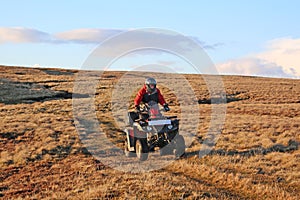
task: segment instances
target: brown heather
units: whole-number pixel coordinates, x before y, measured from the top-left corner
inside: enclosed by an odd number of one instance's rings
[[[80,140],[75,127],[72,109],[72,96],[73,86],[77,71],[73,70],[12,67],[0,66],[0,195],[0,199],[296,199],[300,199],[300,80],[237,76],[221,76],[227,95],[227,111],[224,127],[217,143],[209,155],[199,159],[198,153],[209,126],[211,110],[210,97],[206,84],[200,75],[185,75],[199,100],[200,124],[197,134],[184,156],[166,167],[152,172],[136,174],[117,171],[104,165],[87,152]],[[97,117],[103,121],[102,128],[108,132],[108,137],[118,146],[123,147],[124,133],[114,126],[113,118],[110,113],[111,105],[111,91],[125,72],[105,72],[96,90]],[[179,115],[180,109],[175,94],[165,85],[160,87],[170,105],[171,113]],[[132,82],[136,82],[136,86],[142,85],[133,78]],[[181,85],[174,81],[175,86],[180,89]],[[135,94],[131,94],[131,101]]]

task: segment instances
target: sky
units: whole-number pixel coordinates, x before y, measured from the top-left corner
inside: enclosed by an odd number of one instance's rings
[[[102,42],[123,32],[144,28],[151,28],[171,30],[181,34],[198,42],[214,64],[219,74],[231,74],[276,77],[300,78],[300,28],[299,24],[300,14],[299,10],[300,2],[296,0],[282,1],[267,0],[261,1],[256,0],[248,1],[237,0],[219,1],[215,0],[207,1],[176,1],[172,0],[160,1],[156,0],[152,1],[93,1],[89,0],[81,1],[64,1],[12,0],[8,1],[2,0],[1,4],[0,23],[0,65],[39,67],[50,67],[80,69],[90,55]],[[123,66],[121,61],[116,62],[122,70],[130,69],[130,65],[142,65],[142,59],[147,66],[153,57],[153,62],[168,63],[175,63],[171,56],[165,53],[158,55],[133,57],[129,63],[127,58],[123,59]],[[189,72],[181,67],[182,72]],[[177,57],[177,65],[181,63]],[[140,60],[134,63],[133,59]]]

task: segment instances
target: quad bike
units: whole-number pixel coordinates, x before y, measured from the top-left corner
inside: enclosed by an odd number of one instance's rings
[[[143,108],[137,112],[129,112],[128,114],[129,122],[127,127],[125,130],[126,135],[125,146],[125,155],[128,157],[138,156],[137,157],[140,161],[144,161],[148,159],[148,153],[155,151],[158,147],[161,155],[175,154],[176,159],[185,153],[185,142],[183,136],[179,134],[179,119],[177,119],[177,116],[163,116],[159,107],[157,103],[149,103],[145,104]]]

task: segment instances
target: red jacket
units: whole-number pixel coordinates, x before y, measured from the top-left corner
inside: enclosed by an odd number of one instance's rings
[[[139,105],[142,101],[146,103],[149,99],[161,104],[162,105],[166,104],[166,102],[159,89],[157,88],[156,87],[156,91],[152,93],[147,92],[146,85],[144,85],[139,91],[136,96],[134,100],[134,102],[135,106]]]

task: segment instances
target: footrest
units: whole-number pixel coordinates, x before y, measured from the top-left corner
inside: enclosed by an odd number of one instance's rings
[[[134,151],[134,147],[130,147],[129,150],[130,151]]]

